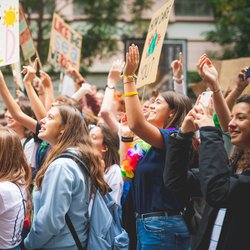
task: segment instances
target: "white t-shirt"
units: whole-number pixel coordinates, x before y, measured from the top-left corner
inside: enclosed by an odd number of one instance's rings
[[[17,246],[21,243],[21,232],[22,232],[25,215],[24,211],[23,200],[21,193],[18,187],[14,183],[5,181],[7,182],[0,182],[0,249],[8,249],[13,248]],[[25,188],[20,186],[24,199],[26,199]]]
[[[25,138],[21,139],[22,146],[23,144],[24,146],[24,151],[29,167],[30,165],[33,168],[37,167],[36,166],[36,152],[39,145],[39,144],[34,141],[34,138],[32,138],[24,145],[24,141],[25,142],[27,138]]]
[[[121,199],[123,188],[123,180],[120,166],[116,164],[115,164],[111,166],[108,171],[104,173],[104,179],[109,186],[112,190],[110,193],[111,197],[115,200],[118,205],[121,205]]]

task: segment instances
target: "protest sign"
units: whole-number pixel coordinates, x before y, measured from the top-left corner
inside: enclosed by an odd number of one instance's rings
[[[53,21],[52,25],[50,43],[48,59],[53,65],[58,67],[65,68],[66,63],[70,63],[70,64],[79,71],[82,39],[82,36],[74,30],[67,24],[64,21],[59,15],[55,14],[53,16]]]
[[[236,85],[236,80],[241,69],[247,66],[248,68],[250,65],[250,59],[249,57],[247,58],[240,58],[227,60],[213,61],[213,63],[218,71],[219,75],[219,79],[220,87],[223,91],[226,91],[230,89],[232,90]],[[245,89],[244,93],[250,93],[250,86],[249,86]]]
[[[19,11],[18,4],[19,4],[18,0],[1,0],[0,5],[0,66],[8,65],[19,61],[19,56],[20,58],[19,51]]]
[[[27,24],[21,4],[19,6],[19,20],[20,38],[20,46],[21,46],[24,58],[26,60],[30,58],[34,55],[36,54],[36,50],[29,27]]]
[[[168,23],[170,15],[174,0],[168,0],[167,3],[162,6],[159,10],[154,13],[150,23],[148,31],[141,58],[141,61],[138,73],[137,84],[137,89],[145,85],[155,82],[157,75],[158,66],[160,58],[163,43]]]

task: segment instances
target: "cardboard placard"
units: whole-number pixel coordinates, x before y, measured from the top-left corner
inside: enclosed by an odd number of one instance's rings
[[[27,26],[27,21],[26,21],[22,6],[21,7],[21,3],[19,6],[19,20],[20,38],[20,46],[21,46],[24,58],[26,60],[30,58],[34,55],[36,54],[36,48],[35,48],[31,33],[28,24]]]
[[[17,0],[1,0],[0,5],[0,66],[3,66],[11,64],[19,61],[20,59],[19,44],[19,1]]]
[[[149,27],[141,58],[140,66],[139,68],[137,82],[137,89],[145,85],[155,82],[157,75],[158,68],[162,47],[165,35],[167,28],[170,15],[174,0],[168,0],[166,4],[165,4],[157,11],[153,15]]]
[[[250,58],[245,58],[241,58],[226,60],[219,60],[213,61],[213,63],[217,70],[219,74],[219,78],[220,88],[224,91],[226,91],[230,89],[232,90],[236,85],[236,80],[241,69],[247,66],[248,68],[250,65]],[[244,93],[250,93],[250,86],[248,86],[244,91]]]
[[[65,22],[60,16],[54,13],[52,26],[49,51],[48,60],[50,62],[56,67],[65,68],[66,63],[70,63],[73,67],[79,70],[80,64],[80,60],[82,40],[82,36],[73,29],[67,24]]]

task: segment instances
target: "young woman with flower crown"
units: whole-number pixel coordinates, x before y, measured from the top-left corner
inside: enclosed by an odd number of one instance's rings
[[[187,96],[171,91],[164,92],[159,94],[154,103],[150,104],[150,111],[147,120],[144,117],[136,88],[134,75],[137,69],[139,62],[139,54],[137,46],[131,45],[126,55],[126,63],[123,74],[124,78],[124,93],[127,117],[129,128],[141,139],[134,146],[133,151],[126,160],[130,161],[123,166],[123,176],[132,177],[132,185],[135,209],[137,228],[137,249],[174,249],[188,249],[189,241],[189,233],[181,214],[183,208],[177,198],[168,189],[164,187],[163,178],[163,173],[165,162],[165,154],[170,133],[177,130],[180,126],[186,114],[191,108],[191,102]],[[132,162],[132,166],[128,163]]]

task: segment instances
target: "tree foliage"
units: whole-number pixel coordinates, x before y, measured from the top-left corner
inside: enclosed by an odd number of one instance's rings
[[[208,1],[211,5],[215,20],[216,29],[207,33],[207,39],[211,41],[216,42],[224,46],[224,50],[223,59],[231,58],[244,57],[250,56],[250,7],[249,0],[210,0]]]
[[[75,29],[83,35],[82,58],[84,58],[84,65],[88,67],[93,63],[93,59],[97,57],[100,58],[107,58],[117,52],[119,39],[130,36],[131,37],[135,36],[135,34],[131,28],[132,24],[140,28],[142,11],[151,7],[153,0],[137,0],[129,1],[128,8],[125,10],[128,15],[132,17],[131,20],[123,20],[122,16],[124,13],[124,5],[126,5],[126,1],[116,0],[73,0],[71,1],[65,1],[63,8],[67,8],[72,1],[85,11],[84,12],[85,20],[78,22],[79,26]],[[55,9],[55,1],[49,0],[22,0],[22,2],[25,12],[28,16],[28,22],[32,13],[37,13],[37,18],[30,23],[35,22],[35,27],[31,24],[31,29],[36,35],[35,40],[37,43],[37,49],[43,61],[47,59],[48,50],[49,32],[50,32],[52,16],[55,10],[61,16],[62,7],[59,11]],[[45,18],[45,13],[51,17],[46,19]],[[142,34],[146,31],[145,30],[141,30]],[[134,29],[138,33],[138,29]]]

